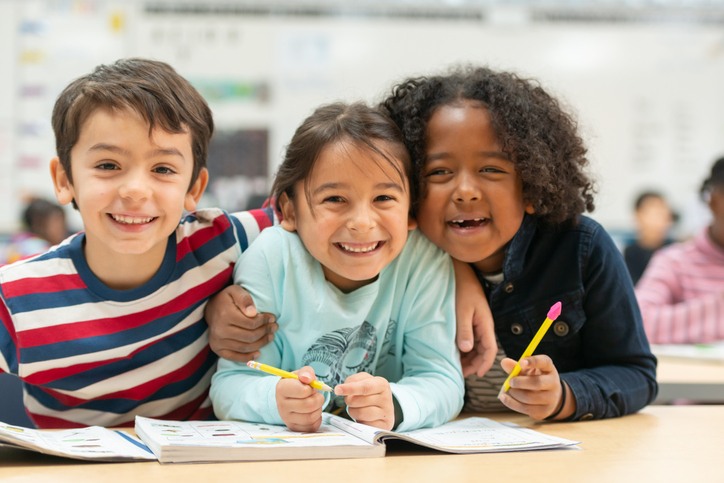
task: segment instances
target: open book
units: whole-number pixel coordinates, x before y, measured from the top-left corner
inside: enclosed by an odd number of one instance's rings
[[[381,457],[385,455],[385,440],[399,439],[437,450],[452,453],[480,453],[562,448],[580,443],[546,435],[527,429],[492,421],[485,418],[473,417],[448,423],[439,427],[400,433],[384,431],[325,413],[320,431],[313,433],[292,432],[283,426],[232,421],[190,421],[186,422],[166,421],[137,417],[135,428],[137,434],[162,463],[229,461],[253,461]]]
[[[96,426],[77,429],[58,431],[36,430],[7,424],[0,422],[0,446],[5,446],[33,451],[53,455],[85,460],[118,462],[123,461],[156,460],[156,458],[138,439],[123,431],[115,431]]]

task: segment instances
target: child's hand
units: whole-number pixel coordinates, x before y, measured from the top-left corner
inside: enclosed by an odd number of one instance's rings
[[[205,309],[205,318],[209,326],[209,341],[211,349],[222,358],[237,362],[245,362],[259,357],[258,349],[271,342],[278,327],[272,314],[258,314],[249,293],[238,285],[231,285],[209,300]]]
[[[322,424],[322,407],[324,403],[324,396],[309,385],[316,378],[314,370],[308,365],[293,373],[298,374],[299,380],[283,378],[276,385],[276,397],[277,405],[281,418],[290,430],[301,432],[316,432]]]
[[[348,407],[348,413],[355,421],[385,430],[391,430],[395,424],[393,399],[389,383],[386,379],[361,372],[348,377],[344,383],[335,387],[335,394],[345,396],[345,402]]]
[[[563,398],[563,389],[559,375],[550,357],[543,355],[537,355],[522,359],[520,374],[509,381],[510,389],[505,393],[501,395],[501,402],[513,410],[530,416],[541,421],[560,409]],[[575,398],[567,384],[563,382],[567,393],[565,405],[555,419],[563,419],[574,413],[576,408]],[[501,365],[508,374],[514,369],[516,361],[509,358],[501,360]]]
[[[456,283],[456,299],[457,343],[461,353],[461,362],[464,376],[476,373],[481,377],[493,366],[498,349],[494,329],[493,318],[483,289],[469,264],[453,259]]]

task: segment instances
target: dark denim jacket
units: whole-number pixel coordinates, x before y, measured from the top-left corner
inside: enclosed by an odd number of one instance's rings
[[[571,420],[610,418],[635,412],[653,401],[658,391],[656,380],[656,358],[652,355],[642,324],[642,320],[630,277],[620,253],[604,229],[592,219],[581,216],[578,225],[547,228],[538,225],[534,217],[526,215],[520,228],[507,248],[503,269],[504,281],[492,291],[481,276],[494,318],[496,335],[507,356],[517,360],[530,342],[553,304],[562,301],[562,313],[550,328],[534,353],[548,355],[572,390],[577,402],[577,409]]]

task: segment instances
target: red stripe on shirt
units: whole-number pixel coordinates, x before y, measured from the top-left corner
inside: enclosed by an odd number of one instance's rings
[[[45,277],[29,278],[25,278],[15,281],[7,282],[3,284],[3,292],[6,299],[30,294],[59,292],[77,289],[85,289],[87,287],[78,274],[65,274]]]
[[[272,226],[272,221],[264,210],[257,209],[255,210],[249,210],[249,213],[253,216],[257,223],[260,231],[271,226]]]
[[[218,236],[229,228],[232,225],[226,215],[220,215],[212,220],[212,225],[205,228],[200,229],[189,236],[185,237],[177,243],[176,262],[182,259],[186,254],[199,248],[212,239]]]
[[[36,414],[35,413],[27,412],[31,419],[38,428],[49,429],[66,429],[87,427],[89,425],[86,425],[54,417]]]
[[[228,267],[205,283],[196,286],[161,306],[153,307],[145,311],[133,313],[128,315],[60,325],[22,331],[18,335],[20,347],[27,348],[67,341],[111,334],[138,327],[162,317],[184,310],[189,306],[214,294],[226,285],[232,273],[232,268]]]

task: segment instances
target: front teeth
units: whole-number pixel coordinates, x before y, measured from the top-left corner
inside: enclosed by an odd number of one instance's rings
[[[380,242],[376,242],[370,245],[362,247],[359,246],[353,247],[348,246],[343,243],[339,243],[338,245],[345,250],[350,252],[361,253],[365,253],[376,249]]]
[[[455,219],[451,221],[454,223],[462,223],[466,221],[482,222],[488,219],[486,218],[476,218],[471,220],[461,219]]]
[[[130,217],[119,215],[115,215],[111,214],[111,217],[117,222],[124,224],[143,224],[148,223],[154,219],[153,217],[143,218]]]

